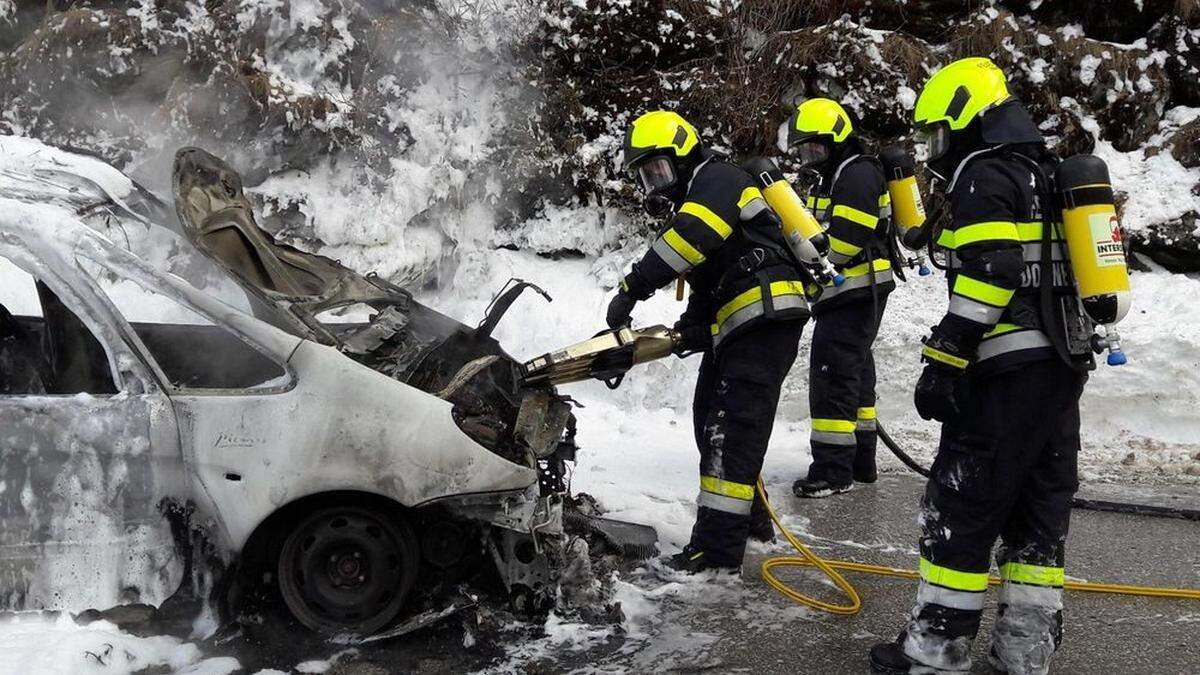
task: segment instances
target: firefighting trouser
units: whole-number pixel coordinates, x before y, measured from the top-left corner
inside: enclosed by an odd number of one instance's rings
[[[813,460],[807,475],[808,480],[824,480],[835,486],[849,485],[853,479],[874,480],[877,439],[875,404],[876,374],[872,348],[887,301],[887,293],[880,292],[876,303],[869,297],[830,309],[816,316],[810,352],[809,385],[809,405],[812,427],[810,439]]]
[[[935,667],[954,670],[969,667],[969,650],[980,624],[993,544],[1001,539],[996,557],[1002,584],[998,595],[999,609],[991,646],[1012,672],[1044,672],[1061,639],[1064,548],[1073,496],[1077,488],[1077,457],[1080,447],[1079,399],[1087,377],[1056,360],[1043,360],[1000,374],[978,378],[964,376],[955,392],[961,415],[943,425],[939,446],[922,503],[918,598],[906,630],[904,648],[909,657]]]
[[[691,548],[703,553],[710,564],[729,567],[741,566],[752,515],[766,517],[765,507],[756,496],[756,485],[772,430],[782,384],[795,360],[805,320],[767,321],[721,344],[719,349],[705,354],[701,363],[693,404],[694,429],[700,456],[700,487],[697,517],[691,536]]]

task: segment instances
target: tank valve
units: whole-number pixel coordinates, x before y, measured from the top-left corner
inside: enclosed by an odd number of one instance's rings
[[[1098,354],[1102,353],[1106,350],[1109,352],[1106,361],[1109,366],[1118,366],[1127,364],[1127,358],[1121,347],[1121,339],[1115,328],[1107,324],[1104,328],[1104,334],[1097,333],[1092,336],[1091,341],[1093,351]]]

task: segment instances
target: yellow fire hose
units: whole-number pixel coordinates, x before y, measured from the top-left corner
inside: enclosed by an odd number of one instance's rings
[[[761,569],[764,580],[780,594],[796,603],[837,615],[855,615],[861,610],[862,603],[857,591],[838,570],[912,579],[920,579],[916,571],[850,561],[826,560],[818,556],[787,529],[770,503],[764,499],[765,504],[772,520],[793,547],[801,555],[769,558],[762,563]],[[849,604],[835,604],[805,595],[789,586],[775,575],[773,570],[784,567],[815,567],[825,574],[849,599]],[[1086,592],[1137,596],[1200,600],[1200,589],[1166,588],[1087,582],[1065,581],[1065,589]],[[990,585],[1000,585],[1001,579],[992,576],[989,580]],[[766,494],[761,478],[758,482],[759,495]]]

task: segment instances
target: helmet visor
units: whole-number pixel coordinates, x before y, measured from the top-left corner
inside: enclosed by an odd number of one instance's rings
[[[830,156],[830,149],[826,143],[816,138],[811,138],[794,145],[794,151],[802,166],[806,167],[810,167],[824,163]]]
[[[644,193],[649,194],[655,193],[674,185],[677,179],[674,163],[668,157],[656,156],[637,164],[637,170],[639,182]]]
[[[927,153],[926,157],[927,161],[939,159],[949,150],[950,130],[948,125],[944,122],[938,122],[923,127],[916,132],[914,139],[916,143],[925,145]]]

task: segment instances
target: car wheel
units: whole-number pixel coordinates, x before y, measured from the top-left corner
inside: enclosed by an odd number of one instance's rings
[[[420,557],[416,538],[407,522],[397,513],[364,506],[339,506],[322,508],[300,519],[284,541],[278,561],[279,588],[286,605],[295,618],[310,629],[322,633],[348,633],[364,635],[377,631],[397,617],[418,575]]]

